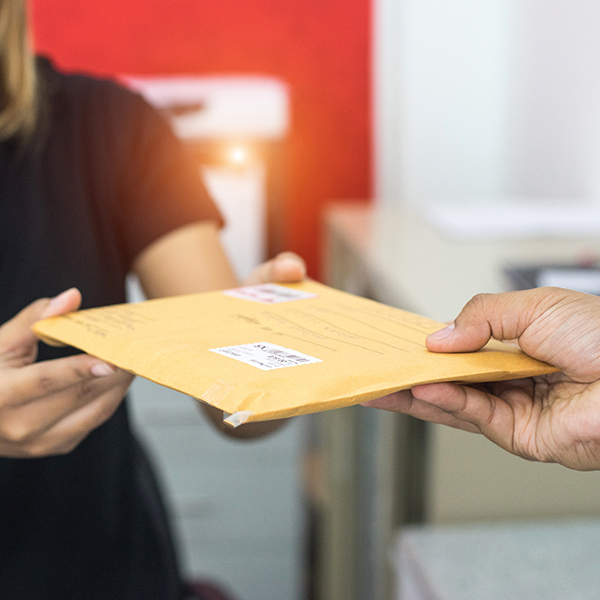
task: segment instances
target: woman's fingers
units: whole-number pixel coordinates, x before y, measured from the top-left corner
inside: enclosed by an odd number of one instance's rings
[[[0,412],[0,439],[17,444],[27,445],[66,417],[90,404],[95,404],[97,399],[107,394],[118,402],[122,399],[133,376],[90,356],[80,355],[36,364],[17,369],[13,369],[0,373],[0,379],[4,390],[3,403]]]
[[[292,282],[301,281],[306,275],[306,265],[304,260],[298,255],[292,252],[283,252],[276,256],[270,263],[270,270],[268,281],[279,282]]]
[[[17,367],[34,362],[37,352],[37,345],[38,339],[31,330],[32,325],[40,319],[70,312],[79,308],[81,301],[81,294],[77,289],[72,288],[51,299],[46,298],[35,301],[22,310],[14,317],[0,327],[0,366]]]
[[[39,318],[47,318],[64,314],[77,310],[81,304],[81,294],[77,288],[70,288],[51,299]]]
[[[133,377],[125,372],[119,382],[79,408],[67,414],[49,428],[32,443],[27,447],[27,456],[43,456],[53,454],[65,454],[74,449],[89,433],[103,424],[112,416],[119,406]]]
[[[122,400],[133,376],[91,356],[80,355],[33,364],[36,356],[38,340],[30,329],[39,319],[63,314],[80,308],[81,294],[74,287],[51,299],[41,299],[32,303],[0,327],[0,446],[0,455],[18,457],[39,456],[66,452],[72,449],[93,429],[105,422],[114,412]]]
[[[258,266],[247,279],[243,285],[253,285],[265,283],[292,283],[301,281],[306,275],[306,266],[304,260],[298,255],[292,252],[282,252],[272,259]]]
[[[0,372],[0,377],[3,383],[3,400],[12,406],[35,402],[44,397],[59,393],[79,384],[115,374],[117,372],[116,368],[96,358],[82,354],[38,363],[17,369],[12,369]]]

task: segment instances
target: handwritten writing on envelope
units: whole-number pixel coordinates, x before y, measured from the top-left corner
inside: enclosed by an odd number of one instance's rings
[[[336,290],[315,282],[307,281],[291,285],[266,285],[167,298],[80,311],[38,322],[33,329],[42,339],[71,345],[131,372],[204,401],[233,416],[229,423],[274,419],[352,405],[419,384],[440,381],[489,381],[539,375],[555,371],[548,365],[532,359],[513,347],[493,341],[480,352],[460,354],[433,354],[425,349],[425,335],[440,328],[442,324],[414,314]]]

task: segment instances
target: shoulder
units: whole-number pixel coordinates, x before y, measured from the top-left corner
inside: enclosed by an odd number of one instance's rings
[[[38,58],[38,67],[43,88],[52,106],[57,108],[78,109],[117,116],[128,111],[152,111],[149,105],[142,99],[140,95],[126,88],[113,79],[94,76],[87,74],[74,72],[70,73],[59,71],[48,59]]]
[[[39,64],[40,76],[49,111],[52,143],[60,143],[60,139],[72,149],[74,144],[95,162],[102,161],[109,163],[116,169],[129,169],[134,157],[153,151],[153,147],[173,144],[171,127],[162,115],[152,107],[137,93],[125,87],[113,79],[98,77],[80,73],[65,73],[58,70],[48,61],[42,59]]]

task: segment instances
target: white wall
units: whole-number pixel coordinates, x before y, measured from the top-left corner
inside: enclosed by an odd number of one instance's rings
[[[417,202],[430,198],[454,198],[495,197],[506,195],[563,196],[600,196],[600,2],[593,0],[376,0],[375,25],[376,194],[383,203]]]
[[[507,154],[508,191],[535,195],[582,196],[600,196],[600,3],[596,0],[530,0],[514,4],[513,28],[515,41],[511,47],[510,114]]]

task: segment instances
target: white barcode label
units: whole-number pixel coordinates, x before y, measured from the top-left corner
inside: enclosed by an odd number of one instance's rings
[[[299,352],[266,342],[255,343],[211,349],[209,351],[229,357],[244,363],[266,371],[281,368],[321,362],[322,360]]]
[[[230,296],[242,299],[268,304],[272,304],[312,298],[318,295],[275,284],[262,284],[260,285],[250,286],[226,290],[223,293]]]

